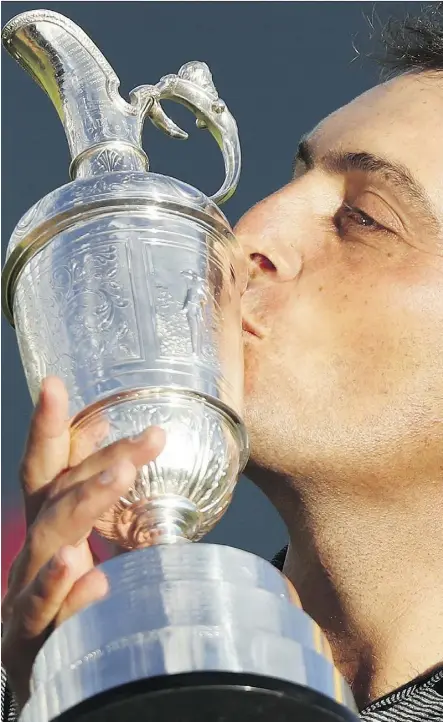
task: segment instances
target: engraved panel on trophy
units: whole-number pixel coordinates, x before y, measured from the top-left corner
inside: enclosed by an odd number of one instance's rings
[[[37,388],[45,375],[54,374],[63,377],[70,384],[84,388],[92,385],[97,393],[105,393],[107,389],[104,379],[109,377],[112,366],[140,359],[141,353],[131,287],[128,235],[123,238],[121,232],[109,230],[109,223],[105,229],[99,220],[81,229],[77,227],[62,234],[29,262],[21,277],[15,301],[21,306],[22,312],[16,316],[19,324],[24,325],[28,316],[33,319],[32,328],[19,329],[19,337],[26,340],[22,350],[27,360],[25,366],[29,367],[29,380],[31,388]],[[38,313],[35,307],[36,298],[39,306]],[[28,307],[29,313],[23,312]]]
[[[155,294],[155,328],[159,350],[159,357],[163,359],[173,358],[199,361],[218,370],[219,365],[217,353],[220,309],[216,299],[219,294],[219,281],[214,277],[222,275],[214,264],[213,259],[186,249],[181,235],[181,249],[170,242],[170,237],[162,239],[154,246],[145,245],[145,263]]]
[[[93,232],[93,244],[84,243],[79,250],[80,241],[86,240],[88,236],[78,239],[75,246],[78,250],[69,258],[65,258],[63,264],[58,264],[56,257],[53,262],[52,291],[61,299],[62,293],[65,298],[65,311],[71,344],[81,348],[88,363],[96,364],[98,368],[104,368],[109,363],[121,363],[127,360],[140,358],[140,349],[131,294],[127,237],[119,238],[119,233],[109,233],[106,229],[100,232]]]

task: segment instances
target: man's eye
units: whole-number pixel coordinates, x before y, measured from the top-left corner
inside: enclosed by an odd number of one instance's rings
[[[359,226],[370,231],[379,231],[389,232],[389,229],[388,229],[366,213],[358,208],[343,204],[334,219],[335,225],[339,231],[345,231],[348,226]]]

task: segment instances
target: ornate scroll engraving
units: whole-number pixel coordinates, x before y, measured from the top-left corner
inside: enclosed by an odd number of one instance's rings
[[[36,395],[43,376],[56,373],[76,388],[78,378],[95,378],[95,388],[99,392],[100,380],[108,377],[114,364],[140,359],[141,352],[135,320],[128,276],[127,248],[124,243],[100,241],[100,233],[94,234],[94,248],[88,243],[89,233],[77,238],[70,255],[65,255],[64,244],[69,242],[68,233],[58,239],[56,248],[48,247],[41,254],[30,261],[22,276],[16,297],[21,312],[17,316],[17,330],[32,396]],[[35,310],[35,298],[38,298],[39,314]]]

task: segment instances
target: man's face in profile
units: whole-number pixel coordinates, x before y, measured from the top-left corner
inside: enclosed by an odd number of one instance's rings
[[[244,318],[257,335],[245,332],[246,420],[250,432],[254,465],[347,488],[353,480],[363,494],[396,494],[398,487],[391,479],[419,481],[440,477],[443,440],[443,74],[406,74],[373,89],[326,119],[303,140],[291,183],[253,208],[238,224],[236,232],[251,258],[251,278],[243,299]]]

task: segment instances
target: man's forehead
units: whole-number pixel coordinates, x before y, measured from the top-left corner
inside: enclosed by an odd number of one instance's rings
[[[360,96],[322,121],[308,137],[316,156],[320,158],[332,150],[357,153],[368,152],[404,166],[426,190],[428,196],[435,207],[442,211],[438,214],[443,218],[443,73],[427,74],[404,75],[379,85]]]

